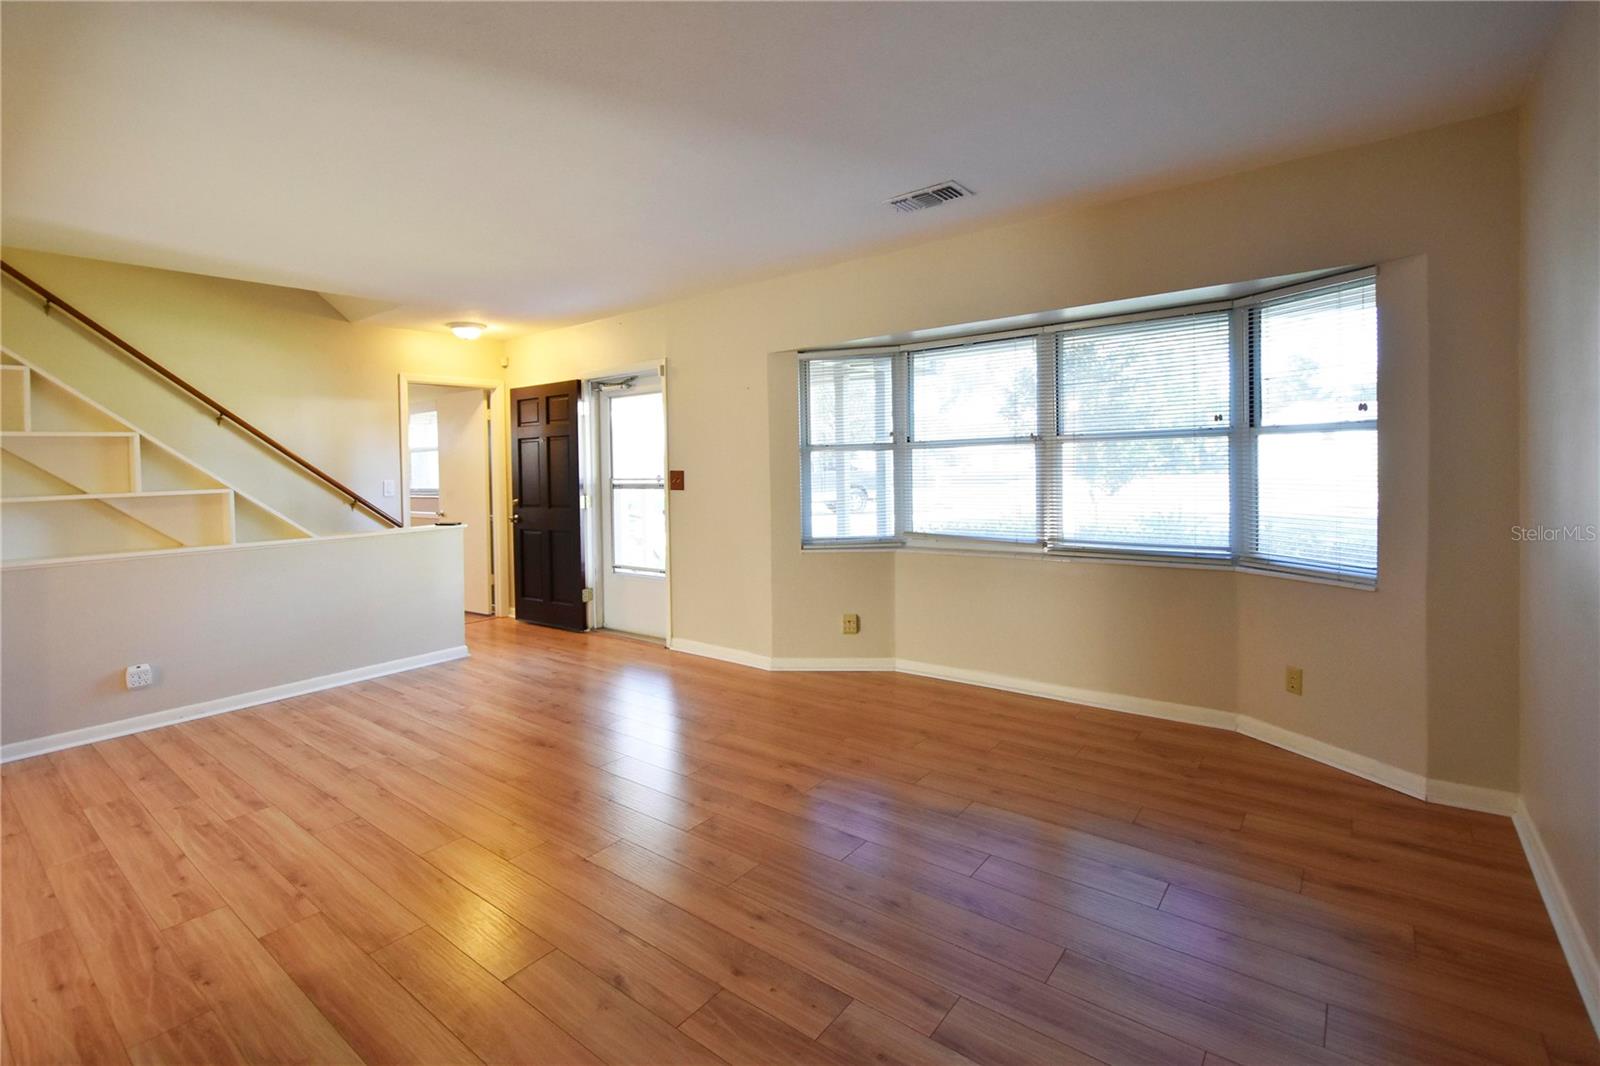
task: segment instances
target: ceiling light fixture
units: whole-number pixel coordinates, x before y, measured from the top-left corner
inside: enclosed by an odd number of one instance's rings
[[[459,321],[446,323],[447,328],[458,338],[469,341],[478,339],[488,328],[485,324],[478,322]]]

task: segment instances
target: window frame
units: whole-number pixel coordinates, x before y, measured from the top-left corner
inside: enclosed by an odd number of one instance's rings
[[[440,451],[438,440],[438,411],[411,411],[408,416],[408,431],[407,435],[408,463],[407,471],[408,489],[411,496],[433,499],[439,498],[442,486],[438,483],[442,479],[437,476]],[[430,448],[419,448],[412,444],[413,435],[411,431],[411,425],[418,415],[431,415],[434,419],[434,446]],[[435,484],[428,487],[420,487],[415,483],[416,457],[420,454],[431,454],[435,457],[434,466],[436,473]]]
[[[1376,590],[1381,561],[1371,576],[1312,566],[1260,554],[1257,543],[1257,443],[1265,435],[1369,430],[1377,435],[1381,470],[1382,354],[1380,341],[1377,387],[1380,399],[1370,420],[1263,427],[1259,339],[1250,329],[1251,316],[1264,304],[1303,293],[1378,278],[1376,265],[1332,273],[1290,285],[1261,290],[1235,299],[1211,300],[1031,327],[904,344],[799,351],[799,430],[801,549],[807,551],[907,549],[971,554],[1040,556],[1115,563],[1230,570],[1298,579],[1364,590]],[[1079,330],[1157,319],[1169,319],[1221,311],[1229,314],[1229,419],[1223,428],[1073,433],[1061,431],[1058,336]],[[1229,533],[1227,546],[1209,551],[1190,547],[1118,546],[1068,542],[1052,524],[1051,493],[1061,493],[1061,460],[1066,446],[1079,441],[1162,437],[1223,437],[1229,441]],[[1038,369],[1037,427],[1029,436],[924,442],[912,440],[911,362],[915,355],[1028,336],[1035,337]],[[912,457],[919,448],[1032,442],[1035,451],[1037,536],[1032,540],[914,531],[911,526],[913,496]],[[812,445],[807,438],[810,425],[808,367],[813,361],[879,357],[890,361],[892,430],[887,443]],[[891,451],[894,486],[885,523],[893,532],[883,536],[810,538],[811,454],[828,451]],[[1381,484],[1377,517],[1381,553]]]

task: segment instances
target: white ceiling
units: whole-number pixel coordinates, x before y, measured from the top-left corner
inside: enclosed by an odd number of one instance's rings
[[[927,237],[1058,200],[1175,181],[1490,112],[1513,103],[1554,28],[1556,5],[1530,3],[1026,4],[237,3],[73,4],[3,4],[3,225],[8,244],[325,291],[350,316],[435,328],[446,319],[483,318],[507,330],[577,320],[723,282]],[[968,184],[977,197],[917,214],[895,214],[886,197],[947,178]]]

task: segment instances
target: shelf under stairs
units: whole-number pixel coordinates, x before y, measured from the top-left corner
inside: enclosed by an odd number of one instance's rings
[[[272,508],[238,490],[107,409],[9,351],[0,351],[0,562],[8,563],[306,538],[312,533]]]

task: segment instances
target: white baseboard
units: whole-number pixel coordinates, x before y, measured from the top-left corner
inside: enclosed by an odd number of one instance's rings
[[[1235,729],[1236,715],[1211,708],[1080,688],[986,672],[896,658],[894,669],[898,672],[1030,695],[1121,712],[1229,730]]]
[[[464,644],[444,649],[197,703],[0,746],[0,763],[12,761],[271,702],[399,672],[467,657],[470,653]]]
[[[865,672],[895,672],[897,660],[890,658],[803,658],[790,657],[771,660],[770,670],[776,671]]]
[[[1518,798],[1513,820],[1536,882],[1594,1027],[1600,1034],[1600,963],[1534,822],[1524,802]]]
[[[675,638],[670,644],[671,649],[769,671],[798,670],[833,671],[891,671],[1046,698],[1080,705],[1237,732],[1429,802],[1510,816],[1516,796],[1495,790],[1440,781],[1254,718],[1220,709],[1076,687],[1000,674],[900,658],[775,658],[741,650]]]
[[[667,643],[670,650],[769,671],[773,669],[773,658],[739,649],[715,645],[697,641],[674,638]]]
[[[1399,768],[1381,761],[1275,725],[1247,715],[1238,715],[1236,729],[1240,733],[1396,790],[1419,799],[1428,799],[1430,795],[1429,783],[1425,775]]]
[[[1430,802],[1492,814],[1514,816],[1519,808],[1520,796],[1512,792],[1434,779],[1429,779],[1426,798]]]

